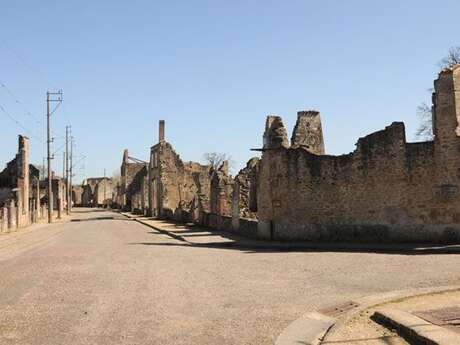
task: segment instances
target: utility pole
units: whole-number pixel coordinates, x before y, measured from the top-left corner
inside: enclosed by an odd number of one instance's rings
[[[51,161],[53,158],[51,152],[51,145],[52,141],[51,134],[51,116],[52,114],[50,104],[52,102],[58,102],[58,106],[62,101],[62,91],[56,92],[51,92],[47,91],[47,101],[46,99],[47,107],[47,159],[48,167],[47,165],[48,185],[47,191],[48,197],[48,223],[52,223],[53,204],[52,185],[52,172]]]
[[[106,195],[106,182],[107,184],[106,175],[106,170],[104,167],[104,191],[103,206],[105,205]]]
[[[70,182],[69,165],[69,133],[71,130],[71,126],[66,126],[66,180],[66,187],[67,194],[66,192],[67,210],[67,215],[71,214],[70,213],[71,206],[72,200],[71,195],[72,197],[72,186]]]
[[[73,170],[73,153],[74,139],[72,135],[70,138],[70,152],[69,175],[69,182],[70,186],[72,186]],[[73,211],[72,210],[72,206],[70,202],[69,207],[69,212]]]
[[[63,152],[63,162],[62,177],[63,181],[65,178],[65,173],[66,169],[65,171],[66,161],[66,154],[67,153]]]

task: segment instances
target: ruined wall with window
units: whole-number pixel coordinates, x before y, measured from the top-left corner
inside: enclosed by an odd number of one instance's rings
[[[183,162],[170,144],[163,140],[151,148],[149,183],[149,198],[150,214],[160,217],[192,222],[201,222],[203,213],[209,213],[210,209],[210,166],[201,164],[194,162]]]
[[[459,196],[460,174],[460,129],[458,120],[460,115],[460,65],[441,72],[434,85],[433,104],[434,142],[406,143],[404,123],[395,122],[383,130],[359,139],[355,151],[346,155],[336,156],[322,155],[323,145],[318,116],[313,113],[300,113],[290,147],[281,118],[272,115],[267,119],[263,153],[260,165],[258,199],[259,237],[286,240],[336,241],[375,241],[382,242],[427,241],[454,242],[460,240],[460,200]]]

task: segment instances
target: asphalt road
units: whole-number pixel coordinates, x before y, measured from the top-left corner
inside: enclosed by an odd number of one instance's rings
[[[244,247],[194,246],[114,213],[92,210],[77,214],[81,221],[35,227],[15,233],[0,236],[0,344],[124,344],[128,345],[141,344],[272,344],[284,328],[307,311],[366,296],[401,289],[460,284],[460,258],[457,254],[363,253],[348,252],[253,250]],[[201,242],[213,243],[213,237],[199,235]]]

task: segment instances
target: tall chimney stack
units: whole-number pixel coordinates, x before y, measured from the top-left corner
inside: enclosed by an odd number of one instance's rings
[[[159,123],[159,142],[164,142],[165,140],[165,122],[164,120],[160,120]]]

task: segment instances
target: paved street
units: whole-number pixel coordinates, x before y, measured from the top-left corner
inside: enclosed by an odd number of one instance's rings
[[[366,296],[394,290],[460,284],[460,258],[454,254],[424,254],[364,253],[321,251],[283,251],[233,246],[227,247],[216,244],[212,236],[192,231],[184,231],[180,237],[157,231],[115,213],[97,210],[81,210],[76,217],[82,220],[48,226],[41,225],[15,233],[0,236],[0,344],[127,344],[272,344],[284,328],[307,311]],[[187,239],[199,238],[200,245],[192,245]]]

